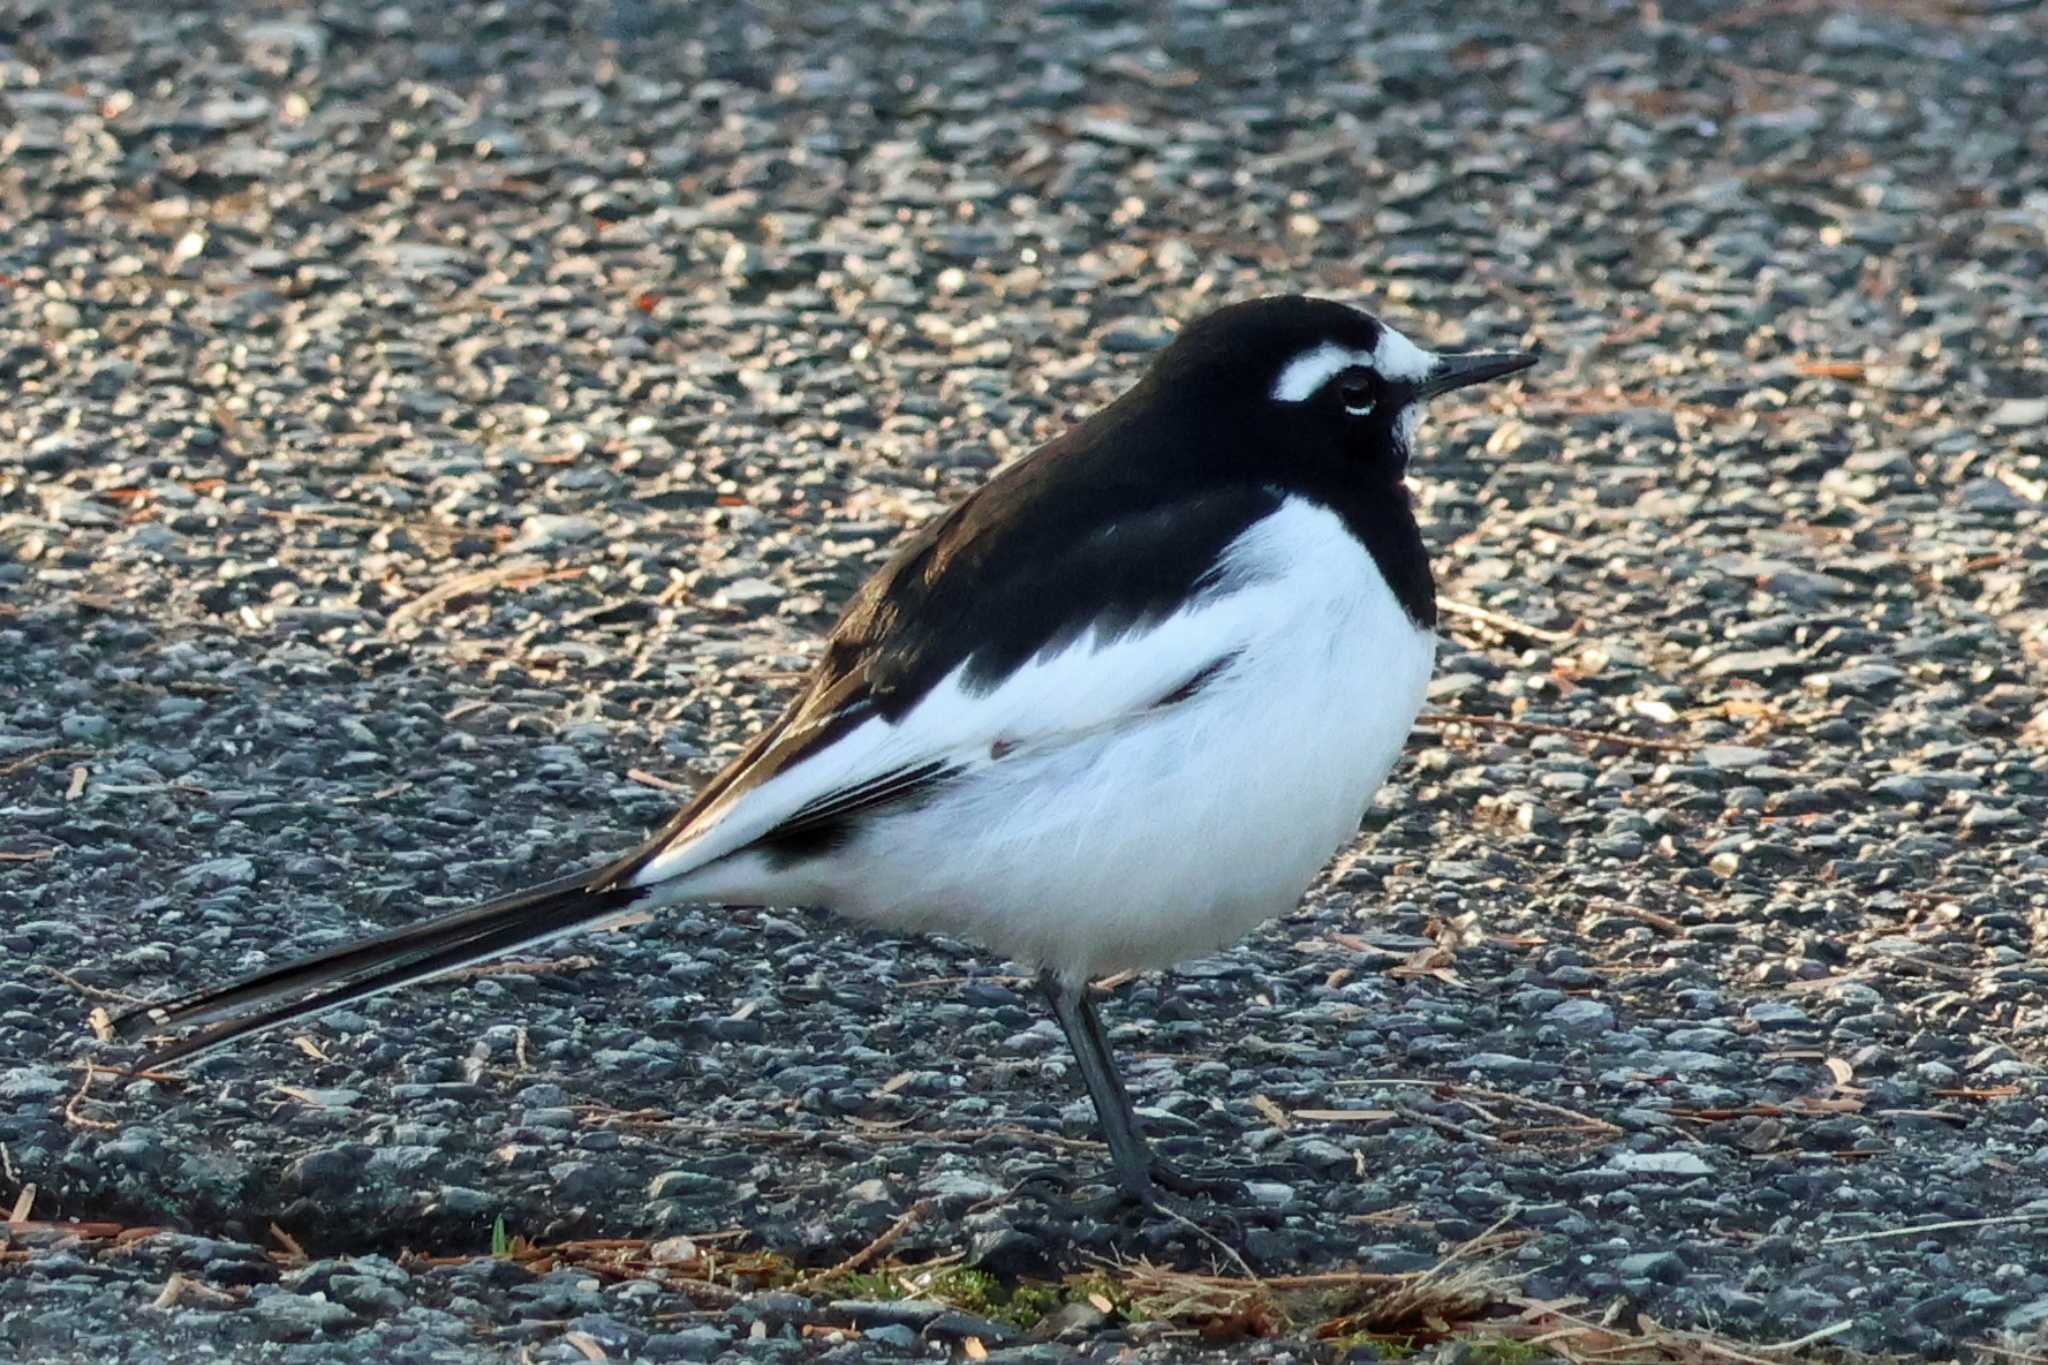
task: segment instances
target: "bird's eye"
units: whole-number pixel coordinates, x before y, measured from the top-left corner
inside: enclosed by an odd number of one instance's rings
[[[1377,376],[1369,370],[1357,369],[1345,373],[1339,377],[1337,384],[1338,398],[1347,414],[1354,417],[1365,417],[1375,409],[1379,397]]]

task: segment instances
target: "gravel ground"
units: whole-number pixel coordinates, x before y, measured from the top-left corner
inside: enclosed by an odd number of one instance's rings
[[[1542,26],[1505,0],[1344,3],[447,3],[264,5],[0,0],[0,1068],[0,1211],[35,1190],[0,1240],[0,1354],[32,1360],[857,1360],[925,1358],[979,1335],[999,1359],[1191,1355],[1189,1340],[1070,1309],[1061,1345],[925,1308],[761,1292],[726,1306],[658,1284],[458,1255],[487,1249],[494,1220],[532,1239],[687,1236],[830,1267],[928,1199],[897,1254],[966,1256],[998,1277],[1060,1275],[1112,1250],[1198,1266],[1209,1252],[1174,1224],[1068,1225],[1012,1185],[1047,1161],[1093,1167],[1092,1119],[1054,1028],[998,963],[949,942],[864,938],[795,912],[685,914],[569,943],[551,964],[396,996],[196,1067],[188,1084],[81,1082],[92,1006],[227,975],[549,874],[634,839],[774,711],[842,599],[898,534],[1128,382],[1176,323],[1224,299],[1297,288],[1360,300],[1439,344],[1541,345],[1530,383],[1436,412],[1416,484],[1445,595],[1493,615],[1453,615],[1433,697],[1438,712],[1585,732],[1426,722],[1353,853],[1297,914],[1224,956],[1117,988],[1105,1008],[1155,1132],[1182,1158],[1293,1163],[1240,1241],[1264,1270],[1413,1270],[1482,1233],[1529,1295],[1767,1342],[1846,1323],[1831,1346],[1943,1358],[1985,1341],[2048,1351],[2048,851],[2048,21],[2034,4],[1571,4]],[[1233,1361],[1325,1358],[1333,1349],[1287,1339],[1203,1347]],[[122,1240],[47,1227],[60,1218],[174,1230]]]

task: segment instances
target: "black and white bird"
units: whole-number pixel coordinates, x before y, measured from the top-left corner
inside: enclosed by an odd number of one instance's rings
[[[647,909],[680,904],[817,906],[885,931],[953,934],[1033,967],[1079,1062],[1124,1195],[1156,1208],[1161,1191],[1211,1188],[1156,1158],[1141,1132],[1087,991],[1098,974],[1161,967],[1216,949],[1294,907],[1322,866],[1351,837],[1410,733],[1433,665],[1437,613],[1431,569],[1403,479],[1428,399],[1533,365],[1530,353],[1433,354],[1366,312],[1335,302],[1288,295],[1227,306],[1186,327],[1122,398],[1012,465],[905,543],[851,600],[794,703],[644,844],[603,866],[123,1016],[114,1026],[125,1039],[207,1024],[149,1059],[157,1068],[285,1024]]]

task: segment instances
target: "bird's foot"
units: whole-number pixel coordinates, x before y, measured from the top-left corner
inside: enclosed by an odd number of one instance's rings
[[[1263,1202],[1253,1185],[1293,1185],[1307,1177],[1305,1168],[1283,1163],[1246,1164],[1188,1170],[1160,1158],[1154,1158],[1149,1171],[1150,1178],[1158,1186],[1177,1194],[1204,1197],[1239,1208],[1255,1206]]]
[[[1143,1183],[1116,1179],[1103,1194],[1082,1198],[1063,1197],[1065,1191],[1072,1189],[1077,1182],[1071,1178],[1057,1182],[1058,1194],[1047,1194],[1041,1201],[1053,1222],[1071,1227],[1085,1222],[1128,1226],[1133,1217],[1141,1221],[1162,1220],[1190,1225],[1200,1229],[1213,1228],[1235,1242],[1242,1233],[1242,1225],[1236,1213],[1228,1207],[1172,1193],[1147,1180]]]
[[[1255,1165],[1188,1170],[1155,1156],[1146,1166],[1114,1173],[1115,1184],[1107,1194],[1089,1200],[1047,1200],[1064,1215],[1109,1221],[1132,1209],[1192,1221],[1221,1219],[1235,1226],[1238,1214],[1256,1214],[1266,1207],[1252,1187],[1255,1183],[1284,1183],[1302,1178],[1300,1169],[1282,1165]],[[1060,1168],[1046,1167],[1028,1173],[1018,1187],[1047,1183],[1066,1193],[1084,1180]]]

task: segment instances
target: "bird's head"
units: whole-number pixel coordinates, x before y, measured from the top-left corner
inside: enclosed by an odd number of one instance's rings
[[[1305,443],[1398,479],[1406,469],[1422,407],[1429,399],[1458,388],[1512,374],[1536,363],[1536,355],[1525,352],[1443,354],[1426,349],[1368,312],[1335,301],[1292,295],[1263,298],[1224,307],[1187,326],[1154,364],[1151,380],[1181,392],[1194,392],[1269,429],[1284,430]]]

